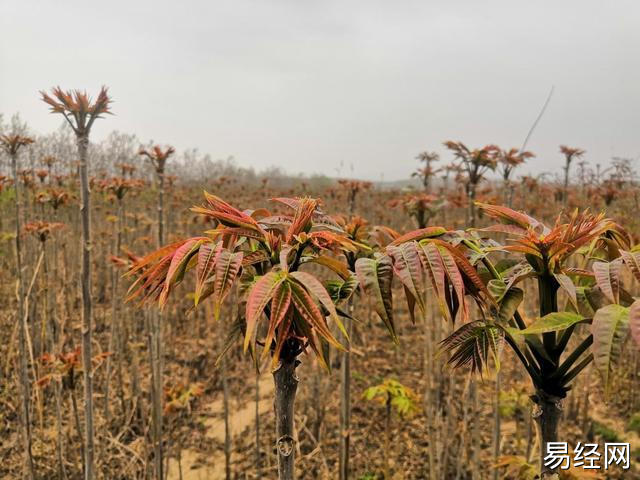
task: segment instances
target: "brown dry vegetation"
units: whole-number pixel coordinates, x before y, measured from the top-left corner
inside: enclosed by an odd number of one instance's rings
[[[398,282],[394,307],[399,346],[394,345],[367,295],[355,302],[351,355],[350,479],[380,479],[384,470],[385,406],[363,398],[364,390],[386,379],[396,379],[415,393],[415,413],[405,416],[392,412],[388,453],[391,478],[494,479],[496,378],[492,368],[481,377],[447,367],[448,352],[437,356],[439,342],[452,332],[454,325],[442,321],[435,300],[428,300],[426,317],[412,324]],[[155,478],[152,409],[151,333],[154,307],[139,308],[124,301],[129,280],[122,280],[130,259],[155,250],[157,234],[157,186],[152,167],[136,154],[139,146],[131,136],[113,136],[89,150],[92,199],[93,386],[96,478],[117,479]],[[82,478],[85,415],[83,403],[80,237],[78,159],[68,133],[60,131],[23,148],[18,157],[22,192],[22,249],[33,462],[37,478]],[[324,211],[335,216],[351,213],[366,218],[370,225],[384,225],[404,233],[424,224],[462,230],[471,221],[481,227],[491,222],[467,203],[467,195],[478,201],[500,203],[507,197],[513,206],[553,225],[561,206],[604,209],[637,239],[640,229],[635,216],[640,190],[628,163],[619,161],[611,172],[591,171],[585,163],[575,167],[565,189],[564,178],[526,178],[492,182],[481,179],[470,187],[456,170],[426,166],[433,178],[411,192],[363,185],[320,179],[271,178],[188,155],[168,161],[164,189],[164,235],[167,243],[198,234],[214,225],[188,210],[200,204],[203,187],[241,209],[263,206],[268,198],[306,195],[322,199]],[[192,284],[178,288],[162,314],[163,452],[166,479],[225,479],[225,449],[232,479],[276,478],[275,422],[272,404],[273,383],[267,361],[255,375],[250,356],[242,354],[241,339],[234,342],[221,365],[217,362],[239,306],[236,290],[222,304],[221,319],[215,322],[212,304],[193,310]],[[0,362],[1,478],[22,478],[26,471],[22,438],[18,311],[13,226],[15,193],[4,154],[0,174]],[[638,349],[627,348],[613,379],[612,395],[606,403],[597,372],[590,366],[574,383],[566,401],[559,437],[573,445],[578,441],[631,441],[632,450],[639,448]],[[331,352],[332,373],[327,375],[313,355],[302,355],[295,421],[298,478],[338,478],[340,431],[340,354]],[[511,350],[504,349],[500,377],[500,454],[502,463],[535,462],[538,441],[531,417],[531,386]],[[632,472],[613,471],[607,478],[638,478],[639,450],[632,453]],[[536,318],[537,306],[529,300],[522,310],[526,318]],[[526,478],[526,472],[519,477],[504,467],[497,470],[499,478]],[[225,435],[225,402],[227,406],[229,435]],[[573,478],[589,478],[581,470]],[[628,426],[636,415],[635,431]],[[535,284],[524,285],[535,293]]]

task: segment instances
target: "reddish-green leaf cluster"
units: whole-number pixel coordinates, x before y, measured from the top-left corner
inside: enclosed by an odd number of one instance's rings
[[[29,137],[16,134],[12,134],[8,135],[0,135],[0,146],[4,151],[11,156],[16,155],[18,151],[21,147],[31,145],[29,144],[35,143],[33,139]]]
[[[78,90],[65,91],[58,87],[52,88],[51,95],[42,90],[40,93],[43,101],[49,105],[51,113],[58,113],[62,114],[67,122],[78,136],[84,136],[88,134],[95,120],[105,114],[111,114],[110,107],[112,100],[108,94],[108,88],[102,87],[95,101],[86,92]]]
[[[441,227],[429,227],[408,233],[397,238],[373,258],[360,258],[356,263],[356,272],[365,291],[373,297],[375,310],[387,327],[395,341],[397,341],[393,316],[392,291],[391,284],[394,276],[398,278],[403,286],[410,313],[413,320],[416,304],[424,315],[426,311],[426,297],[429,284],[441,310],[443,317],[454,322],[458,316],[463,322],[468,320],[468,309],[466,297],[470,296],[480,305],[492,304],[493,300],[480,276],[467,256],[469,252],[461,241],[464,234],[457,232],[450,232]]]
[[[205,193],[205,204],[191,209],[217,224],[214,229],[206,231],[204,236],[194,237],[171,244],[136,261],[128,273],[137,278],[130,288],[130,299],[138,298],[155,301],[163,307],[175,286],[183,281],[188,270],[195,270],[194,301],[196,305],[209,297],[213,298],[215,318],[219,317],[222,304],[238,280],[242,303],[246,304],[241,314],[244,318],[244,350],[262,342],[264,354],[271,352],[274,362],[278,361],[283,349],[293,342],[301,352],[308,346],[326,366],[322,342],[343,348],[330,329],[328,320],[336,324],[347,338],[332,297],[318,278],[299,268],[308,263],[322,265],[337,274],[345,283],[352,277],[341,254],[358,250],[358,243],[351,240],[333,219],[321,211],[317,200],[309,198],[277,198],[273,200],[292,209],[291,215],[273,215],[266,209],[241,211],[214,195]],[[260,341],[259,330],[262,318],[266,320],[264,338]]]

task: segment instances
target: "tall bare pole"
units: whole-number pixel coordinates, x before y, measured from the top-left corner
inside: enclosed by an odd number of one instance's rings
[[[107,93],[107,89],[103,87],[94,103],[86,93],[79,90],[64,91],[57,87],[52,90],[52,97],[41,91],[42,100],[49,105],[52,113],[61,113],[76,135],[79,164],[79,171],[81,187],[81,203],[80,207],[82,231],[81,244],[82,255],[81,266],[82,316],[82,353],[84,388],[85,434],[84,442],[85,450],[85,480],[92,480],[95,476],[94,453],[93,393],[92,354],[92,327],[91,268],[91,231],[90,190],[88,176],[88,156],[89,134],[95,120],[103,114],[110,113],[109,108],[111,101]]]
[[[25,455],[25,463],[27,467],[28,477],[31,480],[35,479],[35,469],[32,452],[32,437],[30,415],[30,396],[31,392],[28,371],[28,363],[26,339],[26,326],[24,308],[25,289],[23,275],[21,237],[21,203],[20,182],[17,170],[18,151],[22,147],[34,143],[31,138],[21,136],[17,135],[4,135],[0,137],[0,145],[8,154],[11,160],[11,165],[15,195],[15,230],[16,266],[18,282],[18,298],[17,319],[19,327],[20,377],[23,400],[22,407],[23,436]]]
[[[158,480],[164,480],[164,469],[162,439],[163,434],[162,401],[163,388],[162,371],[162,313],[153,310],[150,321],[150,344],[152,383],[152,405],[154,448],[154,466]],[[149,150],[140,149],[139,154],[148,158],[151,162],[155,170],[158,190],[157,205],[157,217],[158,233],[157,240],[158,248],[164,245],[164,196],[165,166],[168,159],[175,151],[173,147],[169,147],[163,150],[160,146],[155,146]]]

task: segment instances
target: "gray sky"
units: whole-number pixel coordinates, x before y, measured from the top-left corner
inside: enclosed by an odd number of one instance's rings
[[[612,155],[640,157],[640,4],[637,0],[489,1],[309,1],[299,0],[167,1],[70,1],[0,0],[0,111],[8,116],[18,111],[37,132],[45,133],[61,124],[38,99],[37,90],[57,85],[96,92],[103,83],[110,87],[115,115],[96,124],[94,138],[101,139],[111,130],[125,131],[182,149],[194,146],[218,159],[232,154],[240,165],[260,169],[277,164],[288,171],[336,175],[342,161],[341,176],[355,176],[376,180],[405,179],[416,166],[415,155],[425,149],[443,152],[442,141],[454,138],[474,147],[494,142],[504,147],[519,147],[553,84],[555,95],[528,147],[538,155],[524,171],[559,170],[559,143],[587,149],[586,161],[606,163]]]

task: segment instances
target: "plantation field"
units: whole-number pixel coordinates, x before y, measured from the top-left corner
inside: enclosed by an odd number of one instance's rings
[[[472,149],[459,142],[445,142],[446,157],[426,152],[415,157],[416,174],[401,187],[349,178],[291,177],[276,170],[261,173],[163,145],[143,144],[133,135],[116,133],[92,143],[89,131],[112,107],[106,89],[93,100],[78,92],[55,91],[41,95],[53,114],[64,114],[68,124],[47,135],[37,135],[18,120],[0,124],[0,366],[1,478],[74,479],[349,479],[538,479],[546,442],[568,442],[570,454],[580,444],[630,443],[630,468],[615,465],[595,470],[542,467],[543,478],[640,478],[640,386],[638,382],[640,246],[638,216],[640,189],[632,161],[617,158],[607,170],[594,167],[581,149],[561,147],[557,157],[565,168],[540,177],[519,175],[533,153],[490,145]]]

